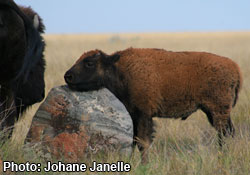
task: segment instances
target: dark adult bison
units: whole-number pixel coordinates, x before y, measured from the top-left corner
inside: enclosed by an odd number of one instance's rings
[[[27,108],[35,103],[42,101],[45,95],[45,84],[44,79],[45,65],[45,61],[43,53],[45,45],[45,44],[42,37],[41,38],[43,43],[42,48],[42,52],[35,58],[33,58],[34,61],[30,67],[29,74],[26,78],[24,74],[15,82],[17,86],[16,88],[15,95],[15,103],[17,108],[17,112],[19,112],[23,113]],[[29,7],[20,7],[20,8],[24,14],[28,16],[32,21],[33,19],[33,24],[40,34],[44,33],[44,31],[45,27],[40,16]]]
[[[157,49],[138,49],[130,48],[126,50],[117,52],[111,55],[108,55],[99,50],[91,51],[83,54],[71,69],[66,72],[65,76],[65,80],[69,87],[75,90],[81,91],[96,90],[105,87],[115,94],[126,107],[132,118],[134,126],[134,137],[137,141],[139,148],[142,152],[143,161],[146,161],[147,157],[145,153],[152,141],[153,124],[152,117],[180,118],[185,119],[194,112],[200,109],[206,114],[210,123],[218,132],[220,146],[222,143],[221,136],[234,135],[234,128],[230,118],[230,112],[236,103],[239,91],[242,85],[242,77],[238,65],[232,61],[230,59],[209,53],[199,52],[173,52]]]
[[[44,30],[44,26],[40,17],[30,8],[19,7],[11,0],[0,0],[0,41],[1,39],[0,48],[0,112],[1,128],[8,126],[12,126],[19,115],[26,110],[28,106],[40,101],[44,98],[44,76],[45,62],[43,55],[45,44],[41,34]]]

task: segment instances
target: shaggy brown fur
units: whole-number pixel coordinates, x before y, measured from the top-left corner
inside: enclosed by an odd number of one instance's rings
[[[139,140],[138,145],[143,154],[143,160],[146,161],[146,156],[145,152],[148,148],[152,141],[153,126],[152,117],[180,118],[185,119],[194,112],[200,109],[205,112],[211,125],[215,127],[219,134],[219,144],[222,144],[221,135],[234,135],[234,128],[230,118],[230,113],[237,100],[238,93],[242,85],[242,77],[238,65],[231,60],[214,54],[202,52],[174,52],[157,49],[138,49],[130,48],[126,50],[117,52],[109,56],[99,50],[93,51],[83,54],[73,67],[65,74],[65,79],[71,89],[82,90],[91,90],[106,87],[118,97],[125,105],[133,120],[134,128],[134,138]]]

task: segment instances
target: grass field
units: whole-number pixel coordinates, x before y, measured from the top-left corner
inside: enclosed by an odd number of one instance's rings
[[[234,139],[228,138],[223,151],[218,151],[216,144],[216,132],[209,124],[205,115],[199,111],[195,113],[185,121],[168,119],[156,119],[156,129],[155,138],[151,148],[149,151],[150,163],[146,165],[140,165],[140,153],[136,150],[131,158],[127,157],[121,157],[116,154],[109,154],[97,159],[97,161],[112,162],[123,160],[131,164],[132,168],[129,174],[152,174],[156,175],[165,174],[182,175],[186,174],[199,175],[245,175],[250,174],[250,89],[250,62],[250,32],[229,32],[227,33],[182,33],[118,34],[82,35],[45,35],[46,45],[45,57],[47,64],[45,77],[46,83],[46,94],[52,87],[64,84],[63,76],[65,72],[78,58],[82,53],[89,50],[98,48],[107,53],[110,53],[130,47],[159,48],[175,51],[203,51],[210,52],[231,58],[234,61],[239,64],[243,74],[244,81],[238,102],[232,113],[232,120],[236,129],[236,135]],[[32,117],[39,105],[39,103],[29,110],[25,116],[16,124],[14,135],[12,139],[14,143],[22,144],[28,130]],[[18,161],[27,161],[23,156],[21,151],[15,151],[15,155],[10,152],[4,154],[4,158],[9,158],[18,159]],[[9,150],[12,150],[10,145]]]

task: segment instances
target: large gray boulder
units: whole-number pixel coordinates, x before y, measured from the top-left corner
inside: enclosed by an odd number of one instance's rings
[[[131,118],[123,104],[107,89],[102,89],[97,91],[81,92],[72,91],[66,86],[60,86],[52,89],[49,93],[46,99],[40,106],[33,119],[32,124],[27,139],[28,144],[34,145],[39,144],[43,150],[43,154],[58,158],[59,159],[65,159],[69,161],[77,161],[89,154],[94,154],[100,151],[116,151],[130,153],[132,148],[131,146],[133,141],[133,126]]]

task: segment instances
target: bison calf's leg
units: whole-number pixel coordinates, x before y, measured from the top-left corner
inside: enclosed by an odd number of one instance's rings
[[[137,144],[140,151],[142,155],[142,163],[147,163],[148,161],[148,155],[147,153],[150,146],[152,142],[152,135],[154,131],[153,128],[153,122],[152,117],[150,117],[144,114],[138,116],[137,124],[135,128],[136,130],[136,134],[138,134],[134,136],[136,143]]]
[[[232,136],[233,138],[235,134],[235,129],[232,122],[230,117],[229,116],[226,127],[226,131],[229,131],[224,134],[224,135],[228,134]]]
[[[235,133],[235,130],[230,117],[230,109],[229,111],[224,113],[222,112],[215,113],[208,110],[203,110],[206,114],[211,125],[217,130],[218,134],[218,143],[221,148],[223,145],[223,137],[231,136],[233,137]]]
[[[218,143],[221,148],[224,144],[223,137],[227,137],[230,136],[234,137],[235,131],[234,127],[231,121],[230,117],[229,115],[227,119],[223,119],[219,118],[215,120],[215,122],[214,126],[218,132]]]
[[[234,127],[230,118],[230,115],[233,105],[232,106],[234,98],[235,97],[231,96],[231,93],[224,93],[226,94],[221,93],[221,96],[217,96],[216,100],[211,101],[207,101],[200,107],[203,112],[205,112],[211,125],[217,130],[218,134],[218,143],[220,147],[222,147],[224,142],[223,141],[223,137],[232,136],[233,138],[235,131]]]

